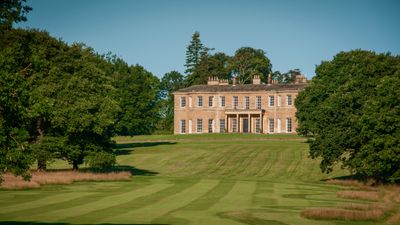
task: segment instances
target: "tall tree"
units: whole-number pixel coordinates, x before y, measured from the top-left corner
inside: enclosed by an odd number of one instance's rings
[[[44,136],[45,124],[46,120],[51,112],[50,108],[52,101],[46,97],[52,90],[49,84],[44,80],[48,80],[48,73],[52,66],[52,60],[63,47],[64,49],[67,45],[56,39],[49,36],[47,32],[43,32],[34,30],[11,29],[4,32],[0,39],[1,53],[4,57],[12,61],[8,63],[11,69],[7,71],[5,66],[1,72],[6,73],[15,78],[18,78],[19,69],[22,72],[24,81],[24,89],[26,89],[26,93],[25,97],[20,96],[19,99],[24,100],[19,106],[19,113],[25,113],[24,120],[19,120],[18,125],[19,129],[24,128],[27,133],[26,138],[27,143],[33,143],[40,144]],[[45,168],[45,161],[53,156],[39,148],[32,148],[29,144],[25,149],[33,150],[33,156],[38,162],[40,168]],[[18,85],[18,82],[13,83]]]
[[[213,77],[217,77],[220,79],[231,79],[232,77],[232,68],[230,67],[230,63],[231,57],[222,52],[218,52],[214,54],[209,56],[207,62],[208,60],[208,72],[209,76]]]
[[[0,36],[0,49],[0,183],[2,180],[2,174],[5,172],[11,172],[17,175],[21,175],[25,178],[29,178],[29,168],[33,160],[31,149],[29,147],[29,128],[28,124],[29,120],[26,106],[29,100],[28,82],[26,78],[27,74],[26,70],[28,65],[21,65],[16,56],[22,53],[15,51],[14,47],[8,47],[4,42],[4,36]]]
[[[205,47],[202,52],[201,56],[201,60],[198,67],[195,71],[196,75],[196,80],[193,81],[193,84],[206,84],[209,77],[217,77],[221,79],[230,79],[232,74],[232,69],[229,63],[231,58],[225,54],[220,52],[215,54],[211,54],[208,52],[214,49],[209,49]]]
[[[7,66],[1,67],[0,71],[11,78],[21,80],[25,95],[18,97],[18,107],[21,120],[14,120],[16,128],[20,130],[19,134],[24,134],[24,141],[17,141],[27,145],[22,149],[30,149],[38,163],[38,169],[46,169],[46,162],[56,157],[68,159],[75,169],[83,162],[85,157],[95,154],[111,153],[111,141],[116,113],[119,108],[113,97],[114,90],[110,76],[104,72],[104,65],[108,63],[91,49],[81,44],[70,46],[54,38],[50,37],[48,33],[32,30],[10,29],[1,38],[2,51],[0,51]],[[5,132],[5,137],[8,141],[11,134],[7,130],[13,126],[3,123],[3,127],[8,127]],[[7,117],[8,108],[2,114],[3,119]],[[1,94],[7,94],[6,90],[1,90]],[[11,85],[16,85],[20,82],[12,82]],[[19,70],[23,76],[19,78]],[[16,91],[19,87],[13,87]],[[6,100],[12,102],[12,99]]]
[[[340,163],[352,172],[384,181],[400,182],[400,93],[399,88],[400,82],[400,57],[359,50],[348,52],[342,52],[336,55],[332,61],[322,62],[316,69],[316,75],[304,91],[300,93],[295,102],[299,124],[298,131],[301,135],[308,137],[310,142],[310,157],[315,158],[322,158],[320,165],[323,172],[331,172],[335,164]]]
[[[184,87],[184,79],[183,75],[176,71],[172,71],[165,74],[161,80],[160,86],[161,96],[161,118],[159,128],[161,130],[171,132],[173,131],[174,109],[174,101],[173,92],[183,87]]]
[[[272,73],[272,79],[276,80],[280,83],[290,83],[294,82],[297,75],[301,75],[301,73],[299,69],[292,69],[285,73],[280,73],[280,71],[276,71]]]
[[[198,74],[196,72],[201,60],[201,57],[204,47],[200,39],[200,33],[196,31],[192,36],[192,39],[190,43],[187,47],[186,54],[186,62],[185,66],[186,68],[185,72],[187,77],[188,85],[192,85],[198,78]]]
[[[261,76],[262,81],[266,81],[268,75],[271,71],[272,66],[269,59],[266,56],[264,51],[260,49],[256,49],[248,47],[242,47],[236,51],[234,56],[232,57],[231,64],[233,71],[236,76],[238,83],[246,84],[247,83],[251,83],[252,76],[256,74]]]
[[[14,22],[15,23],[16,23],[27,20],[26,15],[26,14],[33,9],[29,6],[24,4],[27,0],[2,0],[0,3],[0,32],[3,30],[7,30],[11,28]]]
[[[94,155],[105,156],[103,158],[110,159],[107,165],[112,165],[115,161],[112,155],[112,150],[113,142],[111,139],[114,133],[114,124],[116,116],[120,109],[118,103],[114,98],[114,90],[111,77],[107,75],[99,64],[106,62],[90,48],[82,44],[73,44],[67,51],[59,52],[56,59],[59,63],[57,67],[53,67],[51,73],[57,74],[57,82],[53,89],[55,94],[53,108],[52,106],[53,115],[50,121],[55,132],[67,138],[63,149],[62,156],[67,159],[74,169],[77,169],[79,165],[83,163],[86,157],[93,157]]]
[[[118,79],[115,80],[114,84],[117,89],[117,98],[121,107],[121,111],[118,116],[116,126],[117,133],[121,135],[130,135],[149,134],[153,132],[159,119],[159,102],[160,98],[159,91],[159,79],[151,73],[147,71],[141,66],[137,65],[133,66],[130,66],[126,72],[119,73]],[[123,66],[120,69],[125,70]]]

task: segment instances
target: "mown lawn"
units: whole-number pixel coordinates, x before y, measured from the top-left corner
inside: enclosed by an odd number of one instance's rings
[[[294,135],[208,135],[181,135],[126,137],[117,137],[118,146],[116,150],[119,167],[136,173],[130,181],[112,182],[80,182],[69,185],[48,185],[38,189],[15,191],[0,190],[0,224],[34,224],[38,223],[79,224],[160,224],[234,225],[245,224],[257,225],[314,224],[318,225],[351,224],[382,224],[382,221],[362,221],[356,222],[333,220],[311,220],[300,217],[300,213],[303,209],[313,207],[332,207],[345,202],[357,202],[336,197],[336,193],[344,187],[325,184],[324,179],[346,175],[344,171],[338,170],[328,175],[320,173],[317,160],[312,160],[307,157],[307,145],[304,139]],[[62,168],[65,164],[57,163],[53,167]]]

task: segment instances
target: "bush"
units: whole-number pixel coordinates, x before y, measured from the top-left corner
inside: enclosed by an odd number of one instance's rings
[[[91,168],[96,169],[102,169],[109,168],[115,165],[116,163],[116,158],[114,154],[102,151],[100,152],[95,152],[88,155],[85,159],[85,164],[90,166]]]

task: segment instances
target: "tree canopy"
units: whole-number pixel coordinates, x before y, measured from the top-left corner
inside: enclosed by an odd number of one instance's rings
[[[86,163],[95,168],[111,166],[115,163],[115,158],[112,148],[114,144],[110,138],[116,134],[147,134],[153,131],[158,121],[159,107],[159,79],[138,65],[128,66],[123,60],[97,54],[93,49],[83,44],[77,44],[69,45],[50,36],[47,32],[35,30],[13,29],[4,30],[0,38],[0,176],[4,172],[10,172],[28,178],[31,165],[36,161],[39,169],[46,169],[46,164],[54,159],[67,160],[76,170],[81,163]]]
[[[238,83],[245,84],[251,83],[253,75],[260,75],[262,81],[266,83],[268,75],[272,72],[272,65],[264,50],[247,47],[242,47],[237,50],[233,56],[229,56],[222,52],[218,52],[214,54],[211,53],[214,49],[203,45],[200,39],[200,33],[196,31],[192,36],[192,39],[186,50],[186,75],[185,79],[186,86],[201,84],[206,84],[209,77],[217,77],[221,79],[230,79],[234,76],[236,76]],[[276,73],[276,76],[278,76],[287,82],[291,82],[290,78],[286,78],[285,76],[291,76],[290,70],[289,72],[284,74]]]
[[[354,173],[384,181],[400,182],[400,88],[400,57],[387,54],[377,54],[373,52],[358,50],[348,52],[342,52],[336,55],[332,61],[322,62],[316,69],[316,75],[312,80],[310,84],[297,98],[295,104],[297,108],[298,128],[298,133],[309,138],[310,144],[310,157],[315,158],[322,158],[320,166],[323,172],[330,172],[337,162]]]
[[[266,56],[264,51],[260,49],[256,49],[249,47],[242,47],[237,50],[232,58],[232,68],[233,72],[236,76],[238,83],[244,84],[251,83],[251,78],[252,80],[253,75],[260,75],[262,81],[266,81],[268,75],[271,71],[272,66],[269,59]]]
[[[114,82],[117,92],[116,96],[120,104],[121,109],[122,109],[118,115],[116,123],[116,130],[118,135],[128,135],[151,134],[155,129],[160,116],[159,115],[160,104],[159,106],[160,97],[159,88],[160,88],[159,79],[139,65],[138,65],[118,69],[127,71],[125,72],[120,72]]]
[[[11,28],[13,23],[16,23],[27,20],[26,15],[26,14],[33,9],[29,6],[25,5],[26,0],[2,0],[0,3],[0,31],[5,29],[9,29]]]
[[[158,129],[164,131],[173,132],[174,108],[174,97],[172,93],[177,90],[185,86],[185,81],[183,75],[176,71],[172,71],[165,74],[161,80],[160,87],[161,98],[160,107],[160,119]]]

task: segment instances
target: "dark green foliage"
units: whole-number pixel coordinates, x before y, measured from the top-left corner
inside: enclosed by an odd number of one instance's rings
[[[38,169],[46,169],[46,163],[56,158],[66,159],[76,168],[83,162],[84,158],[92,152],[112,152],[112,144],[111,138],[114,133],[114,124],[116,116],[120,109],[118,103],[115,99],[115,91],[110,74],[106,70],[108,63],[91,49],[81,44],[69,46],[62,42],[49,36],[47,32],[32,30],[12,29],[4,32],[0,39],[0,64],[5,65],[0,67],[1,84],[0,93],[2,103],[0,108],[1,118],[0,140],[1,150],[1,163],[2,171],[10,171],[22,174],[28,170],[34,159],[38,161]]]
[[[268,75],[271,71],[272,66],[269,59],[265,56],[265,52],[260,49],[256,49],[248,47],[242,47],[236,51],[234,56],[232,58],[231,65],[233,72],[236,76],[238,83],[244,84],[251,83],[253,75],[260,75],[262,81],[266,81]]]
[[[231,79],[233,74],[236,76],[238,83],[245,84],[251,83],[253,75],[260,75],[262,81],[266,83],[268,75],[271,71],[272,65],[263,50],[246,47],[239,48],[235,53],[235,55],[231,57],[221,52],[210,54],[210,51],[215,49],[203,46],[200,40],[200,34],[196,32],[192,35],[192,40],[187,48],[186,55],[186,71],[185,86],[188,86],[200,84],[206,84],[209,77],[217,77],[220,79]],[[291,79],[281,77],[285,82],[290,82]],[[285,76],[289,76],[289,72],[283,75]],[[282,77],[280,73],[275,75]]]
[[[186,54],[186,62],[185,66],[186,68],[185,73],[189,76],[193,74],[200,62],[201,58],[201,53],[203,50],[203,45],[201,42],[200,37],[200,33],[196,31],[192,36],[192,39],[190,43],[187,47]]]
[[[92,152],[104,151],[111,152],[113,144],[111,138],[114,133],[114,124],[116,116],[120,109],[118,103],[114,98],[114,93],[115,89],[112,84],[112,79],[102,69],[99,65],[101,61],[100,56],[96,55],[92,49],[80,44],[75,44],[65,52],[59,54],[60,65],[54,69],[54,75],[57,75],[58,82],[54,87],[54,105],[52,112],[53,116],[51,122],[54,131],[67,138],[67,149],[71,151],[65,151],[64,157],[76,168],[79,164],[83,163],[84,158]]]
[[[209,77],[217,77],[221,79],[231,79],[232,71],[230,62],[231,58],[223,53],[209,54],[210,49],[204,48],[201,55],[201,60],[198,66],[194,72],[192,76],[188,77],[188,83],[195,84],[206,84]]]
[[[153,132],[159,119],[159,103],[160,99],[159,92],[159,79],[139,65],[127,67],[122,66],[115,72],[119,72],[114,80],[114,84],[117,90],[116,95],[118,101],[121,108],[121,110],[117,118],[116,127],[117,133],[121,135],[130,135],[149,134]]]
[[[272,73],[272,78],[273,80],[277,80],[280,83],[293,83],[295,78],[297,75],[301,75],[301,73],[299,69],[298,69],[289,70],[289,71],[285,73],[280,73],[280,71],[276,71]]]
[[[53,162],[55,158],[60,158],[62,157],[62,153],[65,152],[66,141],[66,137],[60,137],[44,136],[40,143],[36,143],[31,145],[31,150],[32,148],[34,158],[38,161],[38,169],[41,170],[45,170],[46,168],[47,163]]]
[[[387,54],[377,54],[373,52],[357,50],[348,52],[342,52],[335,56],[332,61],[323,63],[317,67],[315,76],[308,87],[298,96],[295,103],[298,111],[296,115],[299,122],[298,132],[310,138],[310,156],[314,158],[321,157],[321,169],[325,172],[330,172],[336,163],[341,162],[344,167],[355,173],[374,178],[378,180],[396,182],[400,181],[400,90],[400,57]]]
[[[184,87],[184,79],[183,75],[176,71],[172,71],[165,74],[162,79],[160,84],[161,102],[160,101],[161,107],[160,112],[161,120],[160,118],[158,129],[164,131],[171,133],[173,132],[174,109],[174,99],[173,92],[179,89]]]
[[[231,58],[225,54],[220,52],[213,55],[209,53],[215,49],[206,47],[201,43],[200,36],[199,32],[195,32],[192,37],[192,41],[190,43],[187,47],[186,56],[186,71],[185,86],[189,86],[199,84],[206,84],[209,77],[217,77],[223,79],[231,79],[232,70],[229,63]]]
[[[116,158],[114,154],[102,151],[98,152],[91,152],[85,159],[85,163],[91,167],[91,168],[99,170],[102,169],[109,168],[115,165],[116,163]]]
[[[28,170],[30,165],[33,161],[32,153],[29,144],[30,137],[29,132],[30,128],[29,123],[29,111],[27,107],[29,100],[29,83],[28,81],[30,64],[21,59],[25,53],[18,50],[24,47],[21,43],[9,41],[11,35],[7,32],[2,33],[0,37],[0,177],[2,172],[10,171],[17,175],[23,175],[26,179],[28,176]]]
[[[24,5],[25,0],[1,0],[0,3],[0,34],[2,30],[10,29],[11,28],[13,23],[16,23],[27,20],[26,15],[28,12],[32,10],[32,8],[26,5]]]

